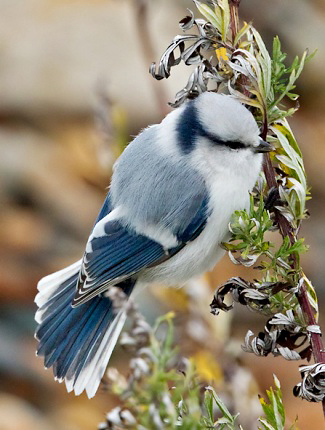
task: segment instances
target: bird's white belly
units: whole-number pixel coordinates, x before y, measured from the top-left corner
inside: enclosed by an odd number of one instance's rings
[[[211,164],[206,167],[207,163],[202,163],[205,173],[204,177],[207,178],[207,186],[209,190],[209,205],[211,214],[203,231],[196,239],[188,243],[183,249],[170,259],[156,266],[149,269],[145,269],[139,277],[139,281],[146,283],[156,282],[171,285],[183,284],[191,278],[202,274],[212,269],[218,261],[224,255],[224,251],[220,246],[221,242],[225,241],[230,233],[228,227],[231,216],[235,210],[249,209],[249,193],[255,184],[262,165],[262,156],[255,156],[245,161],[244,166],[238,165],[236,171],[229,171],[229,175],[226,169],[222,173],[214,167],[218,165],[210,156]]]
[[[229,195],[229,187],[219,186],[215,186],[211,199],[212,212],[203,231],[194,241],[188,243],[183,249],[170,259],[155,267],[145,270],[138,279],[143,282],[154,282],[163,283],[169,285],[182,284],[191,278],[201,274],[212,269],[220,258],[224,255],[224,251],[220,246],[221,242],[225,241],[229,233],[228,225],[232,214],[236,210],[247,208],[249,204],[249,188],[237,185],[231,188],[231,192]]]
[[[199,275],[209,270],[211,270],[224,253],[223,249],[219,245],[220,241],[219,236],[216,232],[212,232],[212,228],[207,227],[198,238],[193,241],[188,243],[183,249],[170,259],[158,266],[145,270],[140,279],[143,282],[156,282],[168,285],[182,284],[191,278]],[[212,238],[209,233],[213,233],[215,237]],[[207,244],[208,235],[209,237],[209,243]]]

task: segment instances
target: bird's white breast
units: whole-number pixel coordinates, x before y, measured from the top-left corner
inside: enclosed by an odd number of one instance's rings
[[[225,241],[229,233],[228,226],[230,218],[234,211],[249,208],[249,192],[253,187],[261,170],[262,156],[247,152],[247,156],[237,160],[229,170],[226,159],[224,164],[220,166],[220,155],[215,154],[215,158],[210,154],[205,154],[203,150],[195,160],[195,168],[204,176],[209,193],[209,203],[211,214],[203,231],[194,241],[190,242],[176,255],[158,266],[145,270],[139,280],[145,282],[157,282],[172,285],[185,283],[189,279],[199,275],[213,268],[219,259],[223,256],[224,252],[220,246],[221,242]]]

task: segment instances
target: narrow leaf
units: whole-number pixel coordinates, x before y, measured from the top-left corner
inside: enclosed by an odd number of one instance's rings
[[[243,26],[237,33],[234,40],[234,45],[236,46],[239,42],[242,37],[251,29],[251,24],[249,23],[244,22],[244,24]]]
[[[217,14],[217,9],[215,13],[209,6],[208,6],[204,4],[197,0],[193,0],[197,8],[202,15],[220,32],[218,33],[222,33],[222,24],[221,11],[220,14]]]
[[[262,57],[259,62],[262,70],[263,72],[263,84],[265,93],[265,97],[268,98],[271,88],[271,80],[272,68],[272,64],[270,56],[262,39],[260,35],[255,28],[252,27],[252,31]]]
[[[222,37],[223,41],[226,41],[229,28],[230,20],[230,11],[229,4],[228,0],[218,0],[218,3],[220,7],[222,10]]]

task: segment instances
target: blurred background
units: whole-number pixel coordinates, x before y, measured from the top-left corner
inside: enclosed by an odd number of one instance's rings
[[[35,358],[34,321],[36,284],[40,278],[79,259],[109,183],[113,162],[131,138],[147,125],[159,121],[169,109],[166,104],[187,81],[189,68],[177,67],[167,81],[156,82],[148,73],[150,62],[157,61],[173,37],[180,32],[177,22],[186,15],[186,8],[195,8],[190,0],[0,0],[0,261],[0,430],[94,430],[107,412],[117,403],[103,388],[93,400],[67,394],[64,386],[54,382],[50,370],[44,372],[42,358]],[[236,412],[240,411],[245,430],[257,428],[254,418],[260,413],[257,396],[273,383],[272,372],[277,375],[282,384],[289,421],[293,421],[298,413],[300,429],[322,429],[323,425],[321,407],[293,398],[291,389],[298,380],[297,363],[287,362],[281,358],[261,358],[241,353],[240,345],[248,328],[257,331],[264,327],[261,318],[237,306],[234,313],[214,317],[208,313],[215,287],[230,277],[239,274],[249,279],[247,269],[235,267],[225,257],[213,273],[199,281],[190,283],[186,291],[149,289],[141,294],[139,305],[148,320],[153,321],[156,316],[171,309],[175,309],[178,340],[185,355],[194,355],[201,374],[216,381]],[[312,51],[318,49],[317,56],[307,65],[299,83],[301,109],[290,122],[302,149],[313,198],[309,203],[311,218],[304,223],[302,234],[312,249],[303,258],[303,267],[317,289],[321,311],[325,300],[324,278],[325,228],[325,79],[325,4],[323,0],[242,0],[241,19],[253,22],[270,47],[274,35],[278,34],[290,59],[308,47]],[[117,348],[110,364],[127,367],[127,356]],[[325,317],[321,314],[321,324],[325,330]]]

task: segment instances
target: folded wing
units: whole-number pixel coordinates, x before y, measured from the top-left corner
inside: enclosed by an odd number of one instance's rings
[[[191,213],[186,224],[181,219],[178,230],[174,224],[172,233],[177,239],[177,245],[167,249],[159,242],[151,239],[143,234],[139,234],[133,229],[125,224],[121,218],[115,217],[116,210],[103,218],[96,224],[87,244],[82,263],[77,286],[77,291],[73,303],[74,307],[86,302],[93,297],[105,291],[111,286],[130,278],[146,267],[158,264],[174,255],[190,241],[195,239],[204,228],[208,216],[207,199],[203,197],[198,198],[195,205],[191,201]]]
[[[81,304],[93,297],[108,289],[109,286],[114,285],[130,277],[144,268],[162,259],[165,255],[165,250],[160,244],[126,227],[119,220],[105,221],[105,217],[102,221],[101,236],[91,236],[85,251],[78,281],[78,289],[73,302],[73,307]]]

